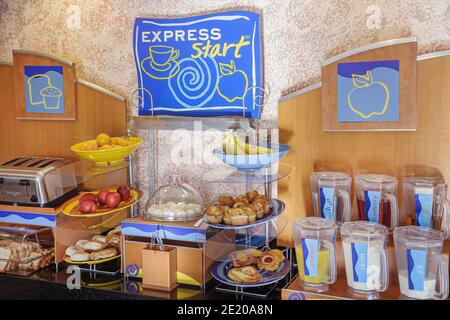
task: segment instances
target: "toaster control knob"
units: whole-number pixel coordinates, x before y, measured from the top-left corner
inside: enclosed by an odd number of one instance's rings
[[[32,203],[33,202],[37,202],[38,200],[37,196],[36,195],[32,195],[30,199]]]
[[[28,180],[23,179],[19,181],[19,185],[24,186],[30,186],[30,181]]]

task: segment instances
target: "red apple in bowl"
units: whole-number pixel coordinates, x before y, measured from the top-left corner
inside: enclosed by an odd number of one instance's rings
[[[111,192],[107,189],[103,189],[99,191],[97,195],[97,199],[99,203],[104,205],[105,203],[106,205],[106,199],[107,195]]]
[[[79,207],[79,211],[82,213],[95,213],[97,209],[97,205],[96,202],[90,200],[86,200],[82,202],[80,202]]]
[[[130,198],[130,189],[126,186],[121,186],[117,188],[117,193],[119,193],[122,201],[128,201]]]
[[[119,193],[115,192],[111,192],[107,194],[106,199],[106,204],[109,208],[113,209],[118,207],[121,201],[121,197]]]
[[[97,199],[96,195],[95,195],[91,193],[85,193],[87,194],[83,194],[79,199],[79,203],[86,201],[94,201],[92,202],[97,203]]]

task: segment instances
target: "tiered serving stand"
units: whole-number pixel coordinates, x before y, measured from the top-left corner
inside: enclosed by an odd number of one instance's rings
[[[288,221],[282,215],[285,209],[285,204],[281,201],[272,197],[272,184],[288,176],[291,171],[290,166],[280,165],[276,162],[270,166],[257,169],[242,169],[241,165],[231,164],[230,168],[225,168],[219,177],[213,177],[208,173],[202,178],[210,183],[241,184],[245,185],[245,192],[256,189],[261,193],[270,197],[272,210],[269,215],[253,223],[241,226],[236,226],[221,224],[210,224],[205,221],[206,228],[214,235],[208,239],[206,255],[215,262],[210,267],[211,275],[221,284],[216,287],[218,291],[257,297],[266,297],[276,287],[277,283],[291,271],[290,259],[286,258],[275,272],[259,270],[262,276],[261,282],[253,283],[245,283],[239,284],[228,279],[227,272],[231,265],[231,256],[234,251],[252,248],[263,250],[269,250],[273,242],[286,226]]]

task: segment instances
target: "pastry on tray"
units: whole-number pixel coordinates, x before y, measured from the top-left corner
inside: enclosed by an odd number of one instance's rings
[[[66,256],[73,262],[83,262],[94,261],[114,257],[119,254],[120,246],[120,229],[114,229],[109,232],[106,236],[100,235],[96,235],[90,240],[85,239],[79,240],[74,245],[67,248],[65,252]]]
[[[252,266],[245,266],[243,267],[236,268],[232,268],[228,271],[227,275],[229,279],[235,282],[240,283],[256,283],[260,281],[261,279],[261,274]]]
[[[250,249],[246,249],[233,252],[232,257],[233,267],[239,267],[248,266],[257,263],[257,258],[261,256],[262,252],[260,250],[249,248]]]
[[[262,253],[262,254],[258,259],[258,263],[257,261],[258,268],[263,270],[270,271],[277,271],[281,263],[285,258],[281,250],[275,249],[274,249],[267,252]]]
[[[234,197],[228,194],[223,194],[219,196],[217,203],[213,204],[205,210],[205,218],[208,223],[215,224],[221,224],[237,226],[241,226],[253,223],[263,218],[271,212],[270,199],[267,195],[260,195],[256,190],[252,190],[242,195]]]
[[[253,283],[258,282],[262,279],[261,271],[267,271],[274,272],[278,270],[281,264],[285,259],[283,252],[277,249],[273,249],[269,251],[263,251],[253,248],[249,248],[233,252],[231,256],[232,260],[232,268],[228,271],[227,276],[230,280],[240,283]]]

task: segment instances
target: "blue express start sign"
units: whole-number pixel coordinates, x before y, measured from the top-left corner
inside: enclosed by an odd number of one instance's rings
[[[207,116],[243,116],[253,118],[260,118],[260,99],[262,92],[262,68],[260,22],[259,15],[252,12],[232,11],[179,19],[155,19],[137,18],[134,27],[134,53],[137,70],[139,89],[139,115]]]

